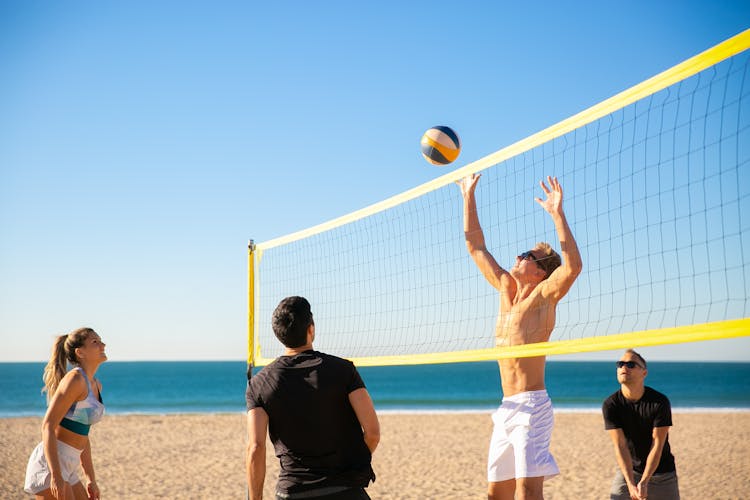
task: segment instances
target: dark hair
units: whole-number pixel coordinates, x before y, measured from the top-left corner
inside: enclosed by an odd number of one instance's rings
[[[309,302],[305,298],[296,296],[286,298],[281,301],[273,312],[272,321],[272,327],[275,335],[283,345],[289,348],[294,348],[304,346],[307,341],[307,332],[308,328],[313,322],[313,318]]]
[[[635,350],[631,349],[627,349],[626,352],[631,354],[636,357],[640,360],[642,364],[644,369],[647,367],[647,363],[645,359],[638,353]]]

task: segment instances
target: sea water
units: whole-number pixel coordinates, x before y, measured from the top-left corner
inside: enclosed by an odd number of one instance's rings
[[[106,362],[96,374],[103,384],[103,395],[108,414],[147,414],[243,412],[247,365],[241,361],[211,362],[181,361],[177,362]],[[502,396],[497,362],[478,362],[433,365],[382,367],[364,367],[359,369],[378,411],[399,412],[489,411],[497,407]],[[646,384],[669,396],[674,409],[685,411],[720,410],[750,410],[750,363],[694,362],[655,362],[650,362]],[[620,387],[616,382],[614,362],[552,361],[547,362],[546,385],[556,411],[599,411],[603,400]],[[46,407],[45,396],[41,392],[44,363],[0,363],[0,417],[43,415]]]

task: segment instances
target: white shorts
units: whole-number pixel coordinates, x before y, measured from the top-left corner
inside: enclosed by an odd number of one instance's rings
[[[492,416],[494,427],[490,443],[488,463],[488,482],[498,482],[517,478],[534,477],[543,477],[547,479],[559,474],[559,469],[549,450],[554,418],[551,401],[545,389],[521,393],[504,398],[499,408]]]
[[[44,452],[44,447],[43,443],[39,443],[32,452],[27,467],[24,489],[27,493],[36,494],[50,487],[51,483],[51,473]],[[78,473],[80,462],[80,458],[82,451],[58,440],[57,441],[58,457],[61,469],[63,480],[69,484],[74,485],[80,481]]]

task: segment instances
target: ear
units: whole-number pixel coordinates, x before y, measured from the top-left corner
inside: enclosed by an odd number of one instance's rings
[[[74,351],[76,358],[76,359],[81,360],[82,358],[82,350],[79,346],[79,348],[75,348]]]
[[[315,324],[311,323],[308,327],[307,331],[308,343],[312,343],[315,337]]]
[[[545,279],[546,275],[546,271],[537,265],[533,267],[535,267],[535,274],[538,278],[540,283],[541,282]]]

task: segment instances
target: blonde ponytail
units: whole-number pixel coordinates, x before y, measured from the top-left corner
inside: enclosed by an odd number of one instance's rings
[[[68,334],[58,336],[55,340],[50,358],[45,368],[43,377],[44,385],[43,392],[47,392],[47,396],[48,400],[52,398],[62,379],[67,372],[68,363],[75,365],[79,364],[75,351],[76,348],[83,346],[85,340],[95,331],[90,328],[80,328]]]

